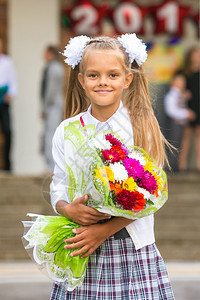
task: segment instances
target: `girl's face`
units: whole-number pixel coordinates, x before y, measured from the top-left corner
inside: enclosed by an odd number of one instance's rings
[[[126,73],[119,57],[114,50],[95,50],[88,54],[87,58],[84,65],[84,73],[79,73],[78,75],[79,81],[86,93],[91,102],[92,107],[97,109],[101,107],[101,111],[103,107],[108,108],[113,108],[113,113],[118,108],[121,98],[123,90],[128,88],[131,82],[133,77],[132,73]]]

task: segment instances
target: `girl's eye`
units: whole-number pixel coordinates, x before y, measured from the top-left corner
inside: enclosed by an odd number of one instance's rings
[[[115,73],[111,74],[110,75],[111,78],[115,78],[119,75]]]
[[[96,78],[98,76],[95,74],[89,74],[88,77],[92,78]]]

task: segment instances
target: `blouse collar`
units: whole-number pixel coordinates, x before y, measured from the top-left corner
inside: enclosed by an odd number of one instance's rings
[[[113,131],[123,138],[123,141],[128,145],[133,145],[134,141],[133,140],[133,133],[132,126],[128,112],[125,106],[124,107],[122,101],[120,101],[120,104],[116,112],[105,122],[101,122],[95,118],[91,115],[91,104],[89,107],[87,111],[82,115],[85,125],[94,124],[95,126],[96,132],[98,132],[102,130],[109,130]]]
[[[121,118],[122,111],[125,109],[122,103],[122,101],[121,100],[118,108],[114,114],[107,120],[104,122],[102,122],[97,119],[91,115],[91,104],[88,108],[87,113],[86,111],[85,116],[86,120],[85,120],[87,124],[94,124],[96,128],[100,126],[103,127],[111,127],[112,130],[114,125],[115,126]]]

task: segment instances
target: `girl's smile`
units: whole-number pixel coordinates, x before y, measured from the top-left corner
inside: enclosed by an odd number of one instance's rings
[[[94,92],[101,94],[103,94],[104,95],[109,93],[113,91],[111,90],[97,90]]]
[[[116,55],[116,51],[112,50],[96,50],[87,56],[84,66],[84,70],[83,74],[79,72],[79,80],[88,98],[90,99],[92,107],[92,115],[98,118],[96,111],[100,112],[104,112],[105,119],[109,118],[117,109],[119,105],[122,95],[123,90],[128,87],[132,80],[132,73],[126,73],[122,64],[120,57]]]

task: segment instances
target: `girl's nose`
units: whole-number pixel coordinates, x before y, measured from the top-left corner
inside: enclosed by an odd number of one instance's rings
[[[106,76],[101,76],[99,79],[99,86],[107,86],[108,85]]]

